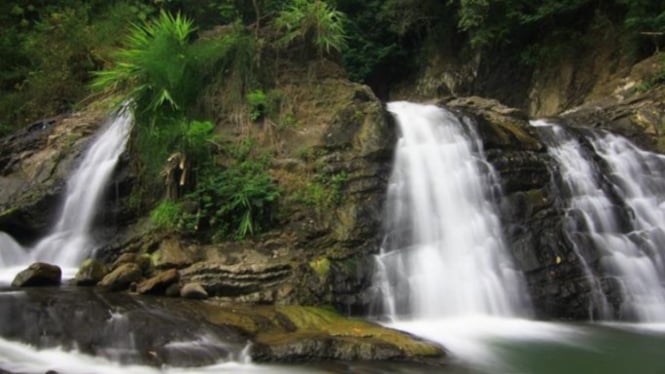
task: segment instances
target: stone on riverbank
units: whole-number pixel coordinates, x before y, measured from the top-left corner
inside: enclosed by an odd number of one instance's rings
[[[98,284],[99,287],[111,291],[118,291],[126,289],[133,283],[139,281],[142,276],[141,268],[136,263],[126,263],[119,266],[114,270],[103,278]]]
[[[92,259],[86,259],[81,265],[74,279],[74,283],[79,286],[92,286],[96,284],[100,281],[107,275],[109,271],[106,265],[96,260]]]
[[[153,277],[139,283],[136,290],[140,294],[164,294],[165,290],[172,284],[178,282],[179,278],[179,272],[175,269],[170,269],[165,271],[161,272]]]

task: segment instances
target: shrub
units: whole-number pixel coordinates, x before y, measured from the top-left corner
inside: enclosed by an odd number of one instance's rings
[[[346,46],[346,34],[344,25],[347,21],[346,16],[321,0],[294,0],[293,4],[279,13],[274,21],[275,26],[283,33],[279,41],[282,46],[287,47],[298,41],[303,42],[307,45],[313,46],[321,57],[334,51],[341,52]]]
[[[264,91],[260,90],[256,90],[247,94],[246,98],[249,109],[249,116],[252,121],[256,121],[260,119],[266,115],[269,110],[269,103],[268,98]]]
[[[246,160],[237,162],[221,170],[210,169],[207,174],[200,180],[195,191],[186,198],[198,204],[199,209],[196,215],[188,215],[187,220],[187,226],[210,230],[215,238],[220,239],[231,235],[237,239],[242,239],[252,234],[260,232],[269,226],[272,220],[272,208],[279,194],[279,190],[268,173],[266,163],[254,160]]]

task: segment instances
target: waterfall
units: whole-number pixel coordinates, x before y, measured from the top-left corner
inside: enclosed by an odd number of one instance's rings
[[[26,256],[24,251],[22,247],[10,236],[4,232],[0,232],[0,269],[3,268],[20,264]]]
[[[588,228],[595,232],[604,231],[617,231],[616,223],[611,218],[615,206],[600,187],[600,175],[593,164],[589,161],[590,157],[585,155],[585,151],[576,138],[567,133],[563,127],[541,120],[531,121],[532,126],[537,127],[542,139],[548,146],[548,152],[558,164],[560,179],[558,188],[559,194],[569,201],[569,207],[565,214],[566,226],[566,231],[573,244],[572,248],[578,260],[591,291],[590,302],[588,306],[590,318],[598,317],[602,319],[610,319],[612,315],[607,296],[603,290],[601,282],[587,259],[594,258],[579,234],[581,230]]]
[[[475,132],[473,123],[436,106],[399,102],[388,104],[388,110],[393,113],[398,123],[401,134],[396,147],[394,166],[387,196],[386,235],[381,253],[378,258],[377,286],[384,304],[384,312],[395,318],[433,318],[478,315],[513,316],[528,314],[528,303],[521,273],[516,270],[503,242],[501,226],[491,196],[500,189],[492,168],[484,159],[481,142]]]
[[[125,149],[133,121],[132,109],[126,104],[102,126],[103,130],[96,138],[85,153],[81,163],[68,180],[64,202],[58,219],[50,234],[38,242],[35,247],[25,252],[12,238],[0,232],[0,244],[3,248],[0,266],[24,264],[30,261],[42,261],[56,264],[67,269],[76,268],[85,257],[89,256],[95,244],[90,236],[90,231],[100,199],[103,194],[120,156]]]
[[[618,290],[621,295],[621,304],[616,307],[617,315],[603,314],[604,318],[635,319],[641,321],[665,321],[665,270],[662,251],[665,246],[665,233],[662,228],[665,223],[665,157],[641,150],[625,139],[608,133],[592,134],[586,139],[591,146],[585,151],[578,141],[566,133],[564,128],[538,120],[534,125],[549,127],[553,135],[549,141],[549,152],[560,166],[563,185],[562,192],[569,201],[569,223],[566,228],[584,265],[599,256],[596,273],[586,269],[594,288],[593,303],[605,303],[597,308],[607,310],[607,299],[598,286],[603,280],[610,279],[619,284]]]
[[[57,224],[52,232],[38,243],[32,252],[32,257],[36,260],[53,263],[63,267],[77,267],[84,258],[89,255],[94,245],[90,237],[90,228],[97,210],[97,205],[106,187],[120,156],[124,150],[127,142],[133,121],[133,115],[129,106],[125,105],[110,121],[85,154],[81,164],[67,182],[67,188],[65,200]]]

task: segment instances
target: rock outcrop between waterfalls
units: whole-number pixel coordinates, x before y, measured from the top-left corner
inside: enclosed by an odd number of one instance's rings
[[[362,313],[368,310],[372,301],[370,289],[373,271],[372,254],[376,253],[380,245],[383,202],[390,172],[395,136],[395,129],[390,116],[369,88],[346,80],[339,68],[329,63],[321,62],[308,69],[293,71],[281,75],[279,89],[284,95],[298,125],[274,130],[274,124],[249,124],[239,130],[236,125],[222,126],[221,134],[226,140],[250,136],[257,140],[257,146],[272,154],[270,173],[281,190],[276,222],[273,229],[244,241],[226,240],[213,243],[197,241],[188,236],[152,230],[149,223],[140,220],[98,251],[99,258],[109,264],[128,253],[149,256],[155,271],[174,268],[180,271],[179,284],[197,283],[203,287],[208,295],[225,301],[270,304],[333,305],[340,311]],[[319,196],[312,195],[312,188],[320,188]],[[329,181],[338,178],[334,185]]]

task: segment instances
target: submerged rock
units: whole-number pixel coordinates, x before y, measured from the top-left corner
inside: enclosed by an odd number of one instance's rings
[[[26,269],[17,274],[12,283],[12,287],[30,287],[49,286],[60,285],[62,273],[58,266],[45,263],[38,262],[32,264]]]

